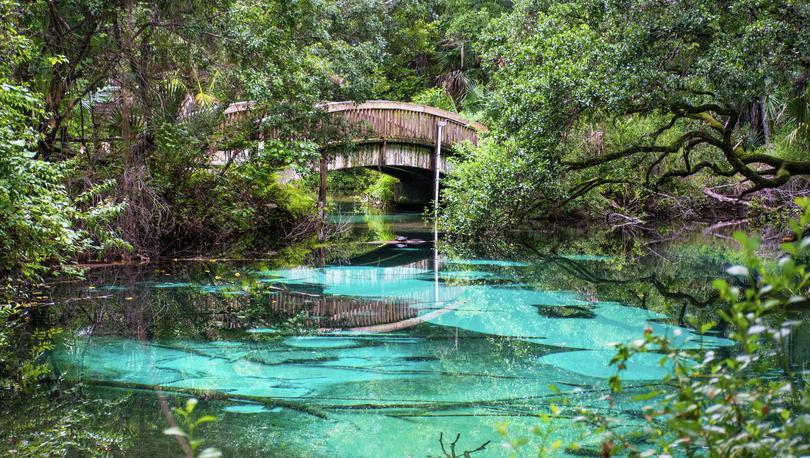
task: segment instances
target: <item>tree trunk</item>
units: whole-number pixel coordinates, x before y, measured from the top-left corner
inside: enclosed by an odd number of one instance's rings
[[[770,134],[769,121],[767,109],[766,96],[761,96],[759,102],[759,106],[761,115],[761,119],[762,133],[764,144],[768,145],[770,141]]]

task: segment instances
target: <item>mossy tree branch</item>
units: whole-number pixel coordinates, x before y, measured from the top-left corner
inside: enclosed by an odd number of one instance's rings
[[[646,169],[644,187],[657,189],[677,178],[685,178],[707,170],[718,176],[729,177],[740,175],[753,184],[740,194],[739,199],[758,190],[781,187],[795,176],[804,175],[810,176],[810,161],[787,159],[764,153],[749,153],[734,136],[739,127],[740,114],[737,110],[714,103],[695,105],[677,103],[668,107],[671,117],[668,122],[646,136],[644,141],[624,149],[581,161],[560,161],[568,171],[578,172],[606,165],[633,157],[654,154],[655,158]],[[663,134],[675,128],[678,121],[684,119],[696,121],[698,125],[667,144],[656,144]],[[618,181],[609,175],[576,184],[567,202],[581,196],[583,189],[589,190]],[[722,153],[723,161],[701,160],[693,165],[691,155],[701,146],[714,149]],[[681,166],[668,171],[653,180],[656,171],[666,160],[680,155]],[[764,170],[754,166],[764,164],[771,167]]]

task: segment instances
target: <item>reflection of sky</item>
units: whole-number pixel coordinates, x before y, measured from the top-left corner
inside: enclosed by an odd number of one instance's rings
[[[616,355],[614,350],[582,350],[580,351],[567,351],[545,355],[538,360],[544,363],[559,367],[574,373],[597,378],[609,378],[617,373],[616,367],[610,365],[610,361]],[[662,367],[661,363],[662,355],[654,353],[639,353],[631,356],[627,362],[628,370],[622,372],[621,377],[625,381],[660,380],[664,378],[674,366],[668,359]]]
[[[273,421],[283,444],[312,452],[313,456],[424,456],[434,448],[439,430],[449,434],[462,431],[470,441],[491,437],[496,421],[509,420],[521,435],[537,422],[531,415],[548,408],[549,385],[557,386],[578,405],[596,406],[602,401],[596,396],[580,393],[580,387],[601,386],[617,369],[608,363],[614,354],[611,343],[638,340],[649,327],[657,335],[667,335],[684,348],[727,345],[729,341],[715,337],[700,338],[688,329],[658,322],[664,315],[614,302],[589,302],[573,291],[531,289],[510,276],[508,271],[526,264],[507,260],[459,260],[444,262],[436,280],[429,263],[420,261],[408,266],[336,266],[258,271],[259,281],[284,285],[289,289],[365,299],[384,298],[414,304],[429,324],[392,333],[333,332],[314,336],[283,336],[274,328],[255,328],[243,335],[267,340],[252,343],[249,338],[209,342],[176,341],[146,342],[113,338],[78,337],[59,348],[54,356],[63,373],[91,380],[216,391],[234,396],[252,396],[301,402],[329,410],[329,420],[302,419],[294,409],[260,405],[244,399],[231,401],[218,415],[238,416],[248,422]],[[622,379],[643,382],[663,379],[668,369],[659,365],[660,354],[633,355]],[[166,291],[188,289],[210,294],[242,293],[236,285],[197,285],[178,281],[148,284]],[[557,318],[541,314],[537,308],[575,306],[591,311],[593,318]],[[561,434],[573,434],[574,428],[560,427]],[[626,417],[625,424],[641,420]],[[398,418],[399,413],[415,416]]]
[[[402,266],[352,266],[302,267],[258,272],[260,281],[287,285],[293,291],[297,285],[313,287],[328,295],[374,299],[381,298],[405,301],[426,314],[440,308],[443,312],[425,318],[430,324],[474,332],[482,335],[515,338],[527,342],[571,350],[592,350],[596,352],[562,352],[540,361],[574,372],[597,377],[608,369],[602,352],[612,352],[614,343],[632,341],[640,338],[647,327],[656,334],[669,337],[675,345],[685,349],[710,348],[731,344],[728,340],[712,336],[700,336],[688,329],[660,322],[665,315],[613,302],[587,302],[575,292],[534,290],[518,283],[510,283],[506,268],[526,266],[522,262],[503,260],[471,259],[442,260],[443,266],[436,276],[424,261]],[[178,281],[150,284],[156,288],[186,288],[194,286],[200,293],[243,293],[230,285],[195,285]],[[588,309],[593,317],[555,317],[540,313],[538,307],[576,306]],[[339,349],[345,345],[323,338],[336,344]],[[486,284],[491,280],[498,280],[497,284]],[[583,372],[582,366],[590,369]],[[315,340],[306,344],[312,346]]]
[[[541,291],[527,288],[480,284],[458,285],[436,284],[431,270],[405,267],[341,266],[337,267],[307,268],[269,271],[262,273],[273,278],[267,280],[291,285],[304,284],[321,286],[326,294],[366,297],[386,297],[413,301],[419,304],[433,304],[432,309],[448,306],[449,311],[428,319],[431,324],[470,331],[486,335],[517,338],[530,342],[569,349],[592,350],[597,352],[580,352],[558,353],[542,362],[567,369],[585,365],[594,368],[585,375],[603,374],[608,368],[602,350],[611,354],[614,343],[625,343],[641,338],[646,327],[652,329],[654,334],[669,337],[676,346],[684,349],[709,348],[731,344],[728,340],[712,336],[700,336],[688,329],[655,321],[667,316],[658,313],[613,302],[585,302],[576,293],[568,291]],[[495,267],[512,266],[516,264],[482,260],[457,260],[439,272],[439,278],[454,283],[453,279],[477,280],[495,277],[494,272],[474,270],[452,270],[453,266]],[[589,308],[595,315],[591,318],[559,318],[540,315],[536,306],[576,306]],[[647,356],[640,356],[636,365],[642,370],[641,360],[646,361]],[[632,377],[633,365],[632,360],[628,373]],[[642,372],[650,374],[649,367]]]

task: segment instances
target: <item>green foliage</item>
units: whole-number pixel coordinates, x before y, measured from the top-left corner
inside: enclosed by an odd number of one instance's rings
[[[78,253],[100,249],[120,243],[114,232],[101,229],[102,224],[118,217],[125,204],[114,204],[110,201],[93,202],[93,197],[110,188],[110,183],[101,184],[74,199],[70,198],[64,184],[70,163],[56,164],[36,159],[35,146],[37,137],[32,124],[43,116],[42,101],[25,86],[14,84],[0,75],[0,275],[12,274],[22,280],[34,279],[49,267],[69,261]]]
[[[186,401],[184,408],[173,408],[173,411],[180,422],[182,426],[176,426],[164,430],[164,434],[182,437],[186,440],[191,450],[191,456],[198,458],[216,458],[222,456],[221,452],[214,448],[207,448],[196,454],[197,450],[203,442],[201,439],[195,438],[194,432],[200,425],[217,421],[216,417],[209,415],[198,416],[194,415],[194,411],[198,403],[197,399],[191,398]]]
[[[744,260],[743,264],[730,267],[728,273],[734,282],[720,278],[713,283],[727,307],[718,314],[729,329],[729,338],[735,341],[738,349],[732,357],[716,351],[683,350],[674,345],[668,338],[655,335],[649,330],[636,343],[619,345],[612,361],[620,372],[610,380],[611,389],[618,394],[622,389],[621,372],[632,355],[644,352],[660,353],[662,367],[666,362],[671,369],[664,386],[638,398],[653,401],[644,411],[650,431],[648,435],[658,441],[655,449],[647,449],[624,442],[632,455],[647,456],[657,453],[706,453],[710,456],[806,456],[810,451],[810,394],[803,367],[796,367],[790,358],[787,342],[799,322],[795,320],[797,312],[806,308],[810,274],[806,262],[806,249],[810,242],[803,234],[810,225],[810,199],[800,199],[797,203],[805,210],[800,219],[790,224],[798,241],[781,244],[783,255],[776,263],[758,255],[760,240],[737,231],[734,237],[740,245]],[[622,436],[608,427],[603,432],[620,440]],[[699,325],[701,333],[709,332],[714,323]]]
[[[372,96],[374,88],[381,84],[379,66],[384,53],[375,41],[375,36],[382,28],[378,2],[342,2],[330,0],[318,0],[310,2],[237,2],[229,10],[223,25],[235,39],[225,44],[234,69],[232,73],[233,84],[242,89],[242,98],[256,100],[267,109],[266,126],[280,128],[283,137],[297,136],[302,128],[320,119],[314,103],[325,100],[361,100]]]
[[[330,172],[327,176],[327,188],[331,193],[342,194],[356,194],[371,186],[378,177],[376,172],[366,168],[358,167],[350,169]],[[313,179],[311,185],[314,190],[317,185]],[[312,178],[319,178],[312,174]]]
[[[0,78],[0,274],[18,273],[24,278],[31,278],[43,271],[45,264],[64,261],[75,249],[79,236],[72,228],[71,217],[74,211],[65,189],[61,182],[63,175],[61,167],[36,159],[31,147],[35,140],[35,135],[30,126],[31,114],[42,115],[40,101],[24,87],[14,85]]]
[[[454,112],[458,111],[453,98],[449,95],[444,87],[432,87],[424,90],[413,96],[413,101],[414,103],[426,105],[442,109],[447,111]]]
[[[2,37],[2,44],[0,44],[0,75],[4,76],[9,75],[16,65],[22,64],[30,60],[32,56],[32,52],[30,38],[26,36],[18,30],[19,3],[14,0],[2,0],[0,3],[0,37]]]
[[[543,413],[539,415],[540,425],[532,427],[530,431],[537,442],[537,457],[540,458],[555,456],[557,452],[564,444],[558,439],[554,439],[554,434],[559,430],[559,426],[555,426],[555,421],[559,419],[561,409],[554,404],[549,405],[549,413]],[[504,448],[509,451],[508,454],[509,458],[514,458],[520,455],[520,450],[529,444],[530,440],[528,437],[514,437],[509,433],[508,424],[504,422],[497,425],[496,429],[499,435],[505,439]]]
[[[0,74],[0,273],[5,274],[18,270],[23,277],[32,277],[42,269],[44,263],[58,259],[71,249],[76,236],[70,229],[70,222],[66,213],[71,207],[64,187],[59,183],[62,177],[60,168],[36,159],[31,147],[35,140],[35,133],[31,127],[31,121],[43,115],[40,100],[24,86],[14,84]],[[5,53],[17,54],[17,49],[4,47]],[[20,40],[16,47],[21,48],[26,44]],[[8,2],[4,2],[2,7],[9,8]]]
[[[309,162],[317,153],[317,146],[310,142],[255,141],[238,136],[227,141],[230,148],[248,148],[251,153],[250,161],[236,160],[214,169],[208,165],[210,144],[231,131],[219,132],[220,113],[204,112],[179,122],[169,121],[163,123],[157,133],[150,183],[166,204],[166,217],[153,223],[161,229],[162,243],[183,246],[209,247],[227,241],[233,247],[258,250],[277,246],[284,238],[284,233],[299,220],[311,217],[315,211],[315,202],[311,192],[304,189],[298,183],[280,184],[278,171],[287,167],[299,167]],[[238,133],[243,126],[235,126],[233,130]]]
[[[53,200],[54,206],[77,206],[75,215],[60,207],[49,213],[64,215],[80,240],[66,243],[75,251],[64,256],[99,259],[110,253],[121,258],[130,250],[153,256],[168,247],[187,248],[196,240],[204,244],[260,236],[259,229],[279,228],[264,239],[297,231],[312,209],[304,192],[272,183],[269,176],[289,166],[307,170],[317,152],[317,144],[338,127],[330,125],[315,104],[330,100],[357,100],[385,97],[400,100],[416,99],[455,111],[460,106],[476,111],[483,107],[484,79],[475,42],[483,27],[509,9],[510,2],[494,0],[403,2],[320,0],[293,3],[222,0],[184,5],[138,1],[119,4],[80,0],[54,4],[40,0],[23,5],[9,0],[3,1],[3,74],[43,102],[36,113],[26,107],[23,125],[32,131],[27,145],[62,174],[49,179],[56,186],[67,184],[67,195],[80,195],[79,202]],[[255,100],[251,118],[225,124],[221,110],[234,100]],[[207,167],[211,154],[222,151],[248,153],[249,164],[232,163],[215,172]],[[372,199],[389,200],[391,183],[379,183]]]
[[[362,191],[360,198],[364,206],[377,208],[388,208],[397,202],[398,198],[398,190],[399,180],[392,176],[380,173],[377,177],[375,181],[370,184],[367,188]]]
[[[26,314],[30,312],[29,308],[15,303],[0,304],[0,399],[23,393],[31,393],[40,381],[50,374],[50,366],[47,362],[46,357],[48,352],[53,349],[53,341],[62,331],[58,328],[31,331],[26,322]]]
[[[223,173],[201,169],[193,172],[183,182],[174,182],[178,189],[172,196],[170,204],[174,210],[174,219],[172,229],[166,236],[181,245],[202,246],[210,247],[221,241],[228,241],[233,247],[242,244],[249,250],[259,250],[277,246],[285,240],[284,231],[299,220],[311,217],[316,209],[314,194],[297,183],[280,184],[276,169],[251,162],[232,167]]]
[[[117,237],[115,231],[103,226],[120,214],[126,204],[93,200],[100,194],[111,189],[111,183],[107,182],[97,185],[76,198],[71,198],[64,184],[76,164],[69,161],[55,164],[37,158],[37,143],[41,140],[35,128],[38,123],[43,123],[48,115],[41,95],[31,90],[29,83],[13,80],[15,66],[34,64],[33,39],[18,33],[20,7],[14,1],[3,1],[0,5],[0,16],[4,18],[0,34],[3,38],[0,53],[6,58],[0,66],[0,275],[11,275],[21,280],[35,279],[49,268],[71,260],[79,253],[102,250],[113,245],[126,246]],[[63,63],[63,57],[51,56],[49,65],[55,68]]]
[[[513,140],[499,142],[494,138],[485,138],[478,147],[462,146],[457,151],[463,159],[454,164],[453,172],[443,183],[445,187],[442,195],[443,213],[440,219],[441,229],[455,235],[471,237],[501,233],[528,221],[533,206],[543,208],[552,202],[557,192],[552,185],[557,180],[548,162],[528,154]]]
[[[807,26],[810,10],[803,2],[781,1],[764,6],[750,0],[681,2],[572,0],[561,2],[522,0],[501,20],[490,22],[478,45],[490,77],[486,106],[489,127],[499,142],[509,139],[528,156],[548,163],[554,175],[565,174],[566,181],[530,181],[528,187],[555,187],[558,205],[600,191],[600,197],[580,204],[586,210],[644,218],[648,212],[661,216],[695,215],[703,188],[730,182],[729,177],[743,177],[753,183],[745,192],[781,186],[792,177],[810,173],[806,144],[798,140],[806,125],[806,87],[803,57],[810,49]],[[548,208],[534,199],[520,203],[524,210],[539,217],[549,217]],[[676,197],[659,206],[661,189],[695,198],[678,204]]]

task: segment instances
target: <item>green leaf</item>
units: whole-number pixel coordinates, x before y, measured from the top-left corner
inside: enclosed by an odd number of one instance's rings
[[[218,449],[214,448],[206,448],[196,457],[199,458],[218,458],[223,456],[221,452]]]
[[[618,393],[622,392],[622,386],[620,378],[617,374],[609,378],[609,385],[612,391]]]
[[[527,437],[521,437],[517,439],[513,441],[512,440],[512,445],[516,448],[521,447],[525,445],[530,441]]]
[[[194,410],[197,404],[198,404],[198,400],[194,398],[191,398],[186,401],[185,407],[185,411],[189,414],[191,414]]]
[[[731,267],[730,267],[726,270],[728,274],[732,275],[733,276],[748,276],[749,274],[749,270],[744,266],[740,265],[736,265]]]
[[[195,421],[196,426],[204,423],[215,422],[218,420],[215,416],[207,415],[201,417]]]
[[[187,437],[187,434],[180,428],[176,426],[164,430],[162,434],[169,435]]]
[[[658,396],[663,393],[659,390],[654,390],[656,391],[652,391],[645,393],[643,393],[636,395],[633,396],[632,399],[638,401],[647,401],[652,399]]]

